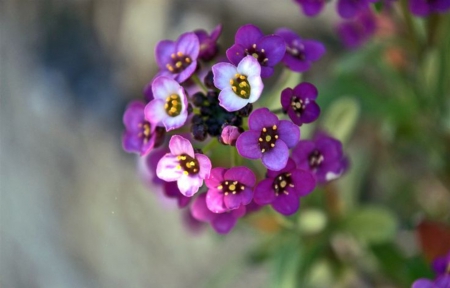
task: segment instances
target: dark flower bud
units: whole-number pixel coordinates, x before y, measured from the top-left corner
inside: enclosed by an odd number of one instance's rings
[[[252,111],[253,109],[253,105],[250,103],[248,103],[248,104],[238,111],[238,115],[242,117],[248,117]]]

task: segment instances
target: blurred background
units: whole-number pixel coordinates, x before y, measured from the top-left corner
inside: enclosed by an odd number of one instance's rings
[[[223,1],[189,0],[0,0],[0,53],[0,125],[1,251],[0,286],[5,288],[16,287],[203,287],[214,287],[209,284],[217,273],[230,273],[229,285],[236,287],[259,287],[268,279],[265,267],[254,269],[236,265],[236,258],[256,240],[248,233],[239,229],[226,237],[219,237],[212,232],[194,236],[184,228],[179,210],[163,205],[154,192],[143,185],[138,176],[135,156],[127,154],[121,149],[122,115],[128,100],[142,98],[142,89],[157,72],[153,49],[159,40],[177,38],[180,33],[200,28],[208,31],[223,22],[224,30],[221,40],[223,47],[232,44],[236,28],[247,23],[254,23],[268,34],[281,25],[319,36],[327,27],[322,24],[326,16],[307,22],[291,1]]]

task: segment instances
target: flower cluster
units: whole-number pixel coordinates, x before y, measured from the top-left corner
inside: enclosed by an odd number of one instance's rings
[[[215,62],[219,54],[218,40],[222,27],[218,25],[211,34],[203,30],[185,33],[175,41],[165,40],[158,43],[155,50],[159,71],[144,90],[146,102],[134,101],[127,107],[123,119],[126,130],[123,135],[123,146],[125,150],[147,157],[145,162],[148,178],[154,187],[161,187],[166,197],[176,199],[180,208],[187,207],[190,212],[186,221],[196,227],[199,222],[210,224],[217,233],[227,233],[233,228],[239,219],[267,204],[282,215],[292,215],[298,211],[301,198],[312,192],[318,183],[324,183],[342,175],[347,167],[347,159],[344,155],[339,141],[321,133],[312,140],[300,140],[300,127],[316,121],[320,114],[320,108],[316,101],[319,92],[313,84],[306,82],[299,83],[294,87],[283,87],[280,95],[264,95],[265,87],[263,79],[274,76],[276,64],[282,64],[286,70],[299,74],[308,70],[325,54],[325,46],[320,41],[303,39],[293,31],[286,28],[280,28],[273,34],[266,35],[256,26],[250,24],[240,27],[236,32],[234,44],[225,51],[229,62]],[[258,105],[262,97],[270,98],[281,105],[280,109],[273,111]]]

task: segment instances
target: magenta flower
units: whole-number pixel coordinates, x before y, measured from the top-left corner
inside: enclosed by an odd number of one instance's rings
[[[168,182],[177,181],[178,188],[183,195],[189,197],[193,196],[203,184],[203,180],[209,178],[211,167],[211,162],[208,157],[202,154],[195,153],[191,143],[186,139],[177,135],[175,135],[170,138],[169,145],[170,153],[165,154],[160,160],[157,165],[156,173],[159,178]]]
[[[252,171],[246,167],[241,166],[228,169],[218,167],[211,170],[211,174],[209,179],[205,180],[205,183],[208,188],[206,202],[208,209],[215,213],[222,213],[229,210],[233,210],[238,208],[242,205],[246,205],[250,203],[253,197],[253,187],[256,181],[256,177]]]
[[[224,127],[221,133],[221,137],[220,139],[223,144],[235,146],[237,138],[238,138],[241,133],[240,129],[238,127],[230,125],[227,125],[229,126]]]
[[[323,44],[317,41],[311,40],[303,40],[293,31],[289,29],[285,28],[280,28],[275,31],[275,34],[278,35],[284,39],[286,47],[286,52],[282,60],[283,64],[293,71],[298,72],[304,72],[310,69],[312,62],[318,61],[322,57],[326,50]]]
[[[218,48],[217,41],[221,33],[222,29],[222,25],[219,24],[219,25],[214,28],[210,35],[204,30],[200,29],[194,31],[195,35],[198,37],[200,46],[199,54],[199,58],[205,61],[209,61],[213,59],[217,54],[218,52]]]
[[[196,198],[191,206],[191,213],[194,218],[200,221],[210,223],[213,228],[217,233],[222,234],[227,234],[236,224],[238,219],[244,216],[246,212],[245,206],[240,206],[239,208],[222,213],[214,213],[209,210],[206,203],[206,193],[203,193]]]
[[[155,125],[147,121],[144,116],[144,111],[145,103],[138,101],[132,101],[127,107],[125,112],[123,116],[123,122],[126,129],[122,136],[122,143],[124,151],[138,153],[142,156],[147,154],[154,146],[156,138],[155,129]]]
[[[348,165],[348,160],[343,154],[341,142],[325,134],[321,134],[314,139],[316,140],[301,140],[293,150],[292,157],[296,163],[298,168],[311,171],[315,175],[316,179],[319,183],[324,183],[340,177],[345,171]]]
[[[265,78],[269,77],[273,74],[274,68],[273,68],[283,57],[285,53],[285,46],[282,38],[273,34],[265,36],[259,28],[250,24],[248,24],[240,27],[235,34],[235,44],[229,48],[226,52],[227,57],[230,62],[236,65],[246,56],[250,55],[257,59],[261,67],[261,77]]]
[[[319,117],[320,113],[320,108],[315,101],[317,96],[318,92],[316,88],[312,83],[304,82],[297,85],[294,89],[288,88],[284,89],[281,94],[281,104],[284,111],[286,111],[289,117],[295,124],[300,126],[305,123],[310,123],[314,121]]]
[[[438,277],[434,280],[435,281],[423,278],[417,280],[413,283],[411,288],[449,288],[450,286],[450,274],[446,274],[448,275],[443,275]]]
[[[433,13],[443,13],[447,12],[450,8],[450,1],[448,0],[410,0],[409,3],[409,7],[412,13],[413,14],[417,16],[424,17],[425,17]]]
[[[196,69],[197,65],[197,59],[200,49],[199,38],[192,32],[181,34],[177,41],[166,40],[160,41],[157,45],[155,51],[155,58],[160,70],[157,76],[166,76],[176,80],[177,82],[182,83],[192,75]]]
[[[289,149],[297,144],[300,136],[300,131],[298,127],[290,121],[284,120],[279,120],[277,116],[271,112],[266,108],[259,108],[250,114],[248,121],[250,130],[245,132],[240,135],[236,143],[236,147],[240,155],[246,158],[253,159],[257,159],[262,158],[262,163],[270,170],[278,171],[282,169],[286,166],[289,156]]]
[[[221,90],[219,97],[220,106],[230,112],[237,111],[244,107],[249,103],[252,103],[258,100],[262,92],[264,86],[260,76],[261,68],[256,59],[251,56],[247,56],[240,61],[237,67],[229,63],[222,62],[214,65],[212,69],[214,76],[214,85]]]
[[[268,170],[266,179],[263,180],[255,187],[254,202],[260,205],[264,205],[271,204],[274,210],[284,215],[292,215],[298,210],[300,203],[300,197],[305,196],[315,189],[316,182],[314,177],[310,172],[296,168],[296,166],[293,160],[289,159],[285,168],[279,171]]]
[[[369,9],[359,14],[355,19],[354,19],[339,24],[336,29],[342,41],[346,47],[351,48],[358,48],[369,40],[374,34],[376,30],[376,21],[375,17]]]
[[[294,2],[297,2],[302,8],[303,12],[305,15],[310,17],[315,16],[320,13],[323,9],[325,5],[325,0],[294,0]]]
[[[161,122],[165,127],[168,132],[169,131],[183,126],[186,121],[188,114],[187,108],[188,104],[187,98],[184,89],[174,80],[170,78],[162,76],[158,76],[152,83],[152,90],[154,99],[147,104],[145,108],[145,116],[147,120],[155,125],[159,125]]]
[[[337,9],[338,13],[342,18],[349,19],[354,17],[360,13],[368,8],[371,1],[367,0],[338,0],[337,5]]]
[[[439,257],[436,258],[432,263],[432,267],[434,271],[438,276],[446,274],[450,274],[450,250],[446,255]]]

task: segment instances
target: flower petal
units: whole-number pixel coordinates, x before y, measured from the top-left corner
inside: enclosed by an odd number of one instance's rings
[[[242,133],[237,140],[236,145],[237,150],[240,155],[246,158],[253,159],[257,159],[261,158],[262,154],[262,153],[260,149],[258,140],[259,138],[260,133],[255,131],[247,131],[243,133]]]
[[[175,181],[179,179],[183,174],[183,170],[181,169],[177,169],[178,164],[179,166],[179,161],[176,156],[169,153],[168,153],[162,157],[159,161],[157,165],[156,173],[159,178],[165,181]]]
[[[171,60],[171,54],[174,53],[175,49],[175,42],[170,40],[163,40],[159,42],[155,48],[155,55],[156,61],[158,65],[162,70],[166,70],[167,69],[165,65],[169,63]]]
[[[282,141],[278,140],[275,145],[275,147],[270,150],[263,153],[262,158],[262,162],[266,168],[270,169],[271,170],[278,171],[282,169],[286,166],[289,156],[289,150],[285,143]]]
[[[232,64],[236,65],[240,64],[238,63],[248,54],[245,52],[245,48],[241,45],[239,44],[235,44],[226,50],[226,55],[228,59]]]
[[[255,110],[250,114],[248,122],[249,124],[249,128],[256,131],[260,132],[264,127],[271,127],[276,124],[278,123],[278,118],[274,113],[270,112],[268,108],[260,108]]]
[[[202,179],[196,175],[192,176],[183,174],[182,175],[177,181],[177,184],[179,189],[181,193],[182,194],[187,197],[191,197],[196,193],[197,193],[199,189],[203,184],[203,179]]]
[[[317,61],[323,56],[326,51],[325,46],[320,42],[312,40],[304,40],[303,43],[304,47],[305,58],[309,60],[310,61]]]
[[[231,213],[225,213],[217,215],[211,223],[212,226],[217,233],[222,234],[226,234],[230,232],[232,228],[236,225],[237,221],[237,217],[236,219]]]
[[[273,34],[271,35],[267,35],[260,39],[257,45],[259,50],[263,49],[265,50],[265,54],[268,60],[265,63],[266,66],[272,67],[281,61],[284,56],[286,49],[285,40],[281,37]]]
[[[303,82],[299,84],[293,89],[293,94],[299,98],[300,99],[305,100],[307,99],[314,100],[317,98],[318,92],[317,88],[312,84],[308,82]]]
[[[297,169],[292,172],[291,175],[292,184],[294,185],[293,189],[297,194],[299,196],[305,196],[307,195],[314,190],[316,185],[316,181],[314,177],[310,172],[303,170]]]
[[[238,73],[245,75],[248,77],[256,76],[260,76],[261,72],[261,66],[258,61],[257,59],[250,55],[248,55],[241,60],[238,65],[237,68]]]
[[[237,72],[237,70],[235,66],[229,63],[222,62],[212,66],[212,69],[214,77],[213,79],[215,87],[216,87],[221,90],[225,89],[226,88],[230,88],[231,90],[230,79],[234,79],[235,75]]]
[[[257,101],[260,97],[264,87],[264,85],[260,76],[250,76],[252,77],[248,77],[247,79],[251,88],[250,95],[248,101],[249,103],[253,103]]]
[[[237,111],[241,109],[246,106],[249,102],[247,99],[244,99],[238,96],[232,91],[231,86],[229,86],[229,87],[222,90],[219,94],[219,105],[221,106],[226,110],[230,112]]]
[[[227,170],[226,168],[218,167],[211,169],[210,177],[205,180],[205,183],[207,187],[211,189],[211,188],[216,189],[221,183],[224,179],[224,175]]]
[[[252,45],[257,43],[259,39],[263,37],[264,35],[260,29],[256,26],[251,24],[247,24],[240,27],[237,31],[235,35],[235,43],[239,44],[247,48],[252,46]]]
[[[281,97],[280,99],[282,107],[285,110],[289,110],[287,109],[291,107],[291,101],[293,93],[293,89],[289,88],[285,88],[281,93]]]
[[[204,193],[200,195],[194,200],[190,209],[191,211],[191,215],[196,219],[200,221],[206,222],[210,222],[211,220],[215,218],[215,214],[210,211],[207,207],[206,202],[206,193]]]
[[[145,119],[154,125],[157,125],[166,118],[169,117],[166,112],[164,107],[165,103],[163,100],[158,99],[154,99],[147,104],[144,109]]]
[[[306,105],[305,109],[302,114],[301,113],[300,119],[302,123],[311,123],[313,122],[319,117],[320,113],[320,108],[318,104],[314,101]]]
[[[223,197],[225,196],[221,193],[214,190],[211,189],[207,191],[206,202],[208,209],[214,213],[223,213],[228,210],[225,208],[224,203]]]
[[[260,205],[264,205],[272,203],[275,199],[275,192],[273,189],[273,179],[269,178],[270,179],[265,179],[258,183],[259,184],[255,187],[254,194],[254,202]]]
[[[172,154],[177,156],[182,154],[186,154],[194,158],[195,157],[194,150],[190,141],[183,137],[178,135],[173,135],[170,140],[169,143],[169,148]]]
[[[155,99],[165,100],[172,94],[178,94],[180,86],[178,82],[168,77],[164,76],[158,76],[153,80],[152,85],[152,89],[153,95]]]
[[[209,178],[210,177],[211,169],[212,165],[210,160],[207,156],[202,154],[196,153],[195,156],[199,164],[200,168],[199,167],[199,172],[198,174],[200,178],[205,179]]]
[[[180,73],[176,75],[175,80],[181,83],[187,80],[195,71],[197,67],[197,61],[192,60],[194,61],[182,71]]]
[[[191,60],[194,61],[197,59],[199,53],[200,47],[199,41],[197,36],[192,32],[188,32],[183,34],[178,38],[176,45],[176,52],[180,52],[186,55],[190,56]]]
[[[299,197],[293,193],[289,193],[288,195],[284,194],[279,194],[276,198],[271,204],[274,209],[275,210],[280,213],[287,216],[293,214],[299,209],[300,203]]]
[[[128,132],[136,132],[142,129],[138,126],[144,121],[144,111],[145,105],[143,102],[139,101],[133,101],[129,104],[128,104],[125,112],[123,116],[123,122]]]
[[[298,143],[300,136],[300,131],[298,127],[290,121],[286,120],[280,120],[278,123],[278,128],[277,130],[279,134],[279,139],[283,141],[287,146],[289,148],[293,147]],[[277,145],[279,141],[277,141],[276,145]]]
[[[242,184],[249,187],[253,187],[255,185],[256,179],[255,175],[252,170],[248,168],[243,166],[238,166],[240,167],[234,167],[227,170],[224,174],[224,179],[226,180],[230,180],[237,181]]]

